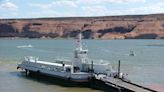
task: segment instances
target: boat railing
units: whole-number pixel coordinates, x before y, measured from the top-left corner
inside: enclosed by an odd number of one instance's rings
[[[59,58],[61,59],[57,58],[59,59],[55,59],[53,63],[66,64],[73,64],[71,63],[73,62],[68,59],[63,59]]]
[[[31,62],[37,62],[38,60],[38,58],[36,57],[30,56],[26,56],[28,57],[24,57],[24,61]]]
[[[99,59],[101,60],[94,59],[91,59],[89,60],[94,62],[92,63],[99,64],[107,64],[111,65],[108,60]]]

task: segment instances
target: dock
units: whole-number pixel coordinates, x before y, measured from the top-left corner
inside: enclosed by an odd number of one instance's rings
[[[117,78],[109,77],[100,77],[102,78],[96,80],[99,80],[105,83],[107,86],[112,87],[118,90],[118,92],[158,92],[156,91],[151,89],[137,84],[127,81]]]

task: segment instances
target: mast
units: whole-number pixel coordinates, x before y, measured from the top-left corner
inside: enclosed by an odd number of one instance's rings
[[[78,36],[78,47],[77,47],[81,52],[82,48],[82,43],[81,42],[82,36],[81,31]]]
[[[88,50],[87,49],[83,49],[82,42],[82,36],[81,31],[78,35],[77,44],[77,46],[74,52],[74,60],[73,65],[79,67],[81,71],[82,69],[83,71],[83,63],[88,62],[88,59],[87,54]]]

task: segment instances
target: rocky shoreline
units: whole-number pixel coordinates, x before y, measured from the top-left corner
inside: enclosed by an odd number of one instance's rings
[[[22,19],[0,19],[0,37],[6,37],[35,38],[76,38],[78,33],[82,31],[83,38],[86,39],[164,39],[164,14],[152,14],[148,15],[135,15],[117,16],[113,16],[93,17],[75,17],[55,18],[42,18]]]

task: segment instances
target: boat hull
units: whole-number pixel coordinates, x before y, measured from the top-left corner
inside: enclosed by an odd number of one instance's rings
[[[18,70],[20,68],[26,71],[26,74],[32,73],[33,74],[39,74],[49,76],[51,77],[58,78],[74,82],[81,82],[79,83],[85,82],[89,82],[91,78],[91,74],[85,73],[81,74],[83,73],[73,73],[61,71],[52,71],[36,67],[23,65],[21,64],[19,64],[17,68]]]

